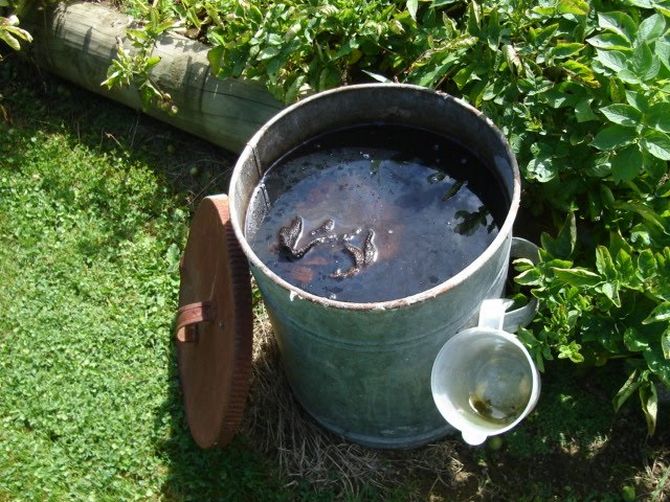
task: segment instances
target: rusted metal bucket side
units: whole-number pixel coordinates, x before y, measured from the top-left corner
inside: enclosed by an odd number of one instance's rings
[[[434,358],[446,340],[465,327],[473,325],[482,299],[501,296],[509,258],[513,221],[519,204],[520,180],[515,161],[502,135],[477,111],[454,98],[414,86],[381,84],[348,87],[315,96],[289,108],[275,117],[252,138],[236,165],[230,186],[231,216],[236,234],[247,256],[269,312],[279,344],[285,371],[296,396],[308,412],[328,428],[356,442],[375,447],[414,447],[441,436],[450,430],[435,408],[430,389],[430,372]],[[349,303],[318,297],[291,285],[268,269],[254,254],[244,236],[245,215],[253,191],[267,168],[280,157],[310,138],[334,129],[375,122],[397,123],[421,128],[456,139],[480,156],[485,164],[496,170],[509,200],[509,212],[494,242],[470,265],[454,277],[431,289],[402,299],[372,303]]]

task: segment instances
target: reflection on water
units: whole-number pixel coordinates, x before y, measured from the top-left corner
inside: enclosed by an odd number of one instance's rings
[[[483,205],[473,212],[469,212],[464,210],[460,210],[455,213],[456,218],[461,220],[455,225],[454,230],[460,234],[469,236],[478,231],[479,226],[484,226],[489,234],[496,229],[496,225],[491,217],[489,209]]]

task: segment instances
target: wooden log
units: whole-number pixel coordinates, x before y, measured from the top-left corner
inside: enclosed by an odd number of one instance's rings
[[[178,109],[177,114],[170,114],[151,106],[144,110],[148,115],[238,153],[257,129],[282,108],[282,104],[273,98],[260,84],[235,79],[218,79],[211,74],[207,57],[208,46],[171,32],[159,38],[153,53],[161,57],[161,61],[152,69],[151,78],[164,91],[169,93]],[[107,70],[117,52],[117,39],[128,45],[125,35],[126,28],[135,22],[132,18],[104,5],[80,2],[54,5],[46,10],[31,12],[21,23],[35,37],[30,51],[39,66],[85,88],[136,109],[141,109],[141,102],[137,88],[108,89],[100,85],[106,78]]]

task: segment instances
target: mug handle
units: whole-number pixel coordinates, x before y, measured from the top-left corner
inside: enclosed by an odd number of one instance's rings
[[[503,330],[514,334],[519,328],[527,325],[534,317],[538,309],[538,302],[536,298],[532,297],[526,305],[508,312],[504,315],[503,326]],[[520,237],[512,237],[510,256],[514,258],[524,258],[528,259],[536,265],[539,261],[539,247],[532,242]]]

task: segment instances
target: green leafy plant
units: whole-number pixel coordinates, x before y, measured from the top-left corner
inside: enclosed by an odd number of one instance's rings
[[[477,42],[444,59],[434,57],[412,70],[419,83],[432,83],[449,75],[451,85],[501,125],[514,145],[527,182],[526,202],[538,217],[557,222],[566,211],[570,215],[557,239],[543,236],[541,262],[537,267],[522,261],[520,282],[531,287],[544,306],[532,330],[520,334],[539,359],[567,358],[576,363],[604,364],[610,358],[626,358],[632,368],[630,377],[613,402],[617,409],[637,390],[652,434],[655,428],[658,383],[670,387],[670,359],[667,317],[662,316],[668,301],[668,245],[670,241],[668,163],[670,156],[667,116],[670,87],[668,9],[658,4],[652,12],[629,7],[626,11],[596,11],[586,2],[569,0],[532,5],[527,2],[499,2],[482,9],[472,1],[465,15],[465,29]]]
[[[100,84],[110,89],[116,86],[120,87],[135,86],[140,94],[141,99],[144,106],[156,106],[164,111],[173,114],[177,112],[177,108],[172,101],[170,94],[161,90],[159,85],[151,78],[151,71],[161,60],[160,56],[152,54],[158,38],[174,25],[174,20],[170,15],[170,3],[164,0],[156,0],[149,6],[142,3],[136,4],[139,9],[138,15],[145,20],[141,25],[127,30],[126,34],[130,47],[125,47],[122,40],[117,40],[117,55],[108,69],[107,78]]]
[[[522,329],[519,335],[535,356],[538,365],[542,366],[544,359],[553,359],[553,355],[579,363],[602,365],[612,359],[626,358],[631,375],[614,398],[614,406],[617,411],[636,390],[646,417],[649,432],[653,434],[656,424],[657,398],[657,382],[670,388],[670,302],[670,249],[666,246],[657,252],[646,246],[629,245],[619,234],[613,234],[607,246],[597,245],[590,266],[576,266],[575,259],[578,255],[574,213],[571,214],[556,240],[543,234],[539,265],[533,265],[529,260],[518,260],[517,267],[521,272],[516,282],[533,288],[532,293],[544,303],[534,330]],[[579,260],[586,265],[587,258]]]
[[[357,79],[362,70],[395,71],[417,54],[417,44],[409,42],[419,31],[411,12],[398,8],[398,3],[390,0],[374,0],[367,2],[352,0],[319,0],[315,1],[293,0],[283,2],[219,0],[188,0],[182,3],[188,20],[195,20],[199,29],[209,25],[205,37],[213,47],[208,54],[213,73],[225,77],[241,77],[262,82],[278,98],[286,102],[291,102],[306,94],[327,89]]]
[[[0,14],[2,14],[3,9],[7,9],[10,13],[6,16],[0,15],[0,40],[12,49],[16,51],[21,50],[21,42],[29,43],[32,42],[32,37],[29,32],[19,27],[20,21],[16,13],[17,10],[21,10],[21,2],[17,2],[13,0],[0,0]],[[2,61],[2,53],[0,53],[0,61]]]

